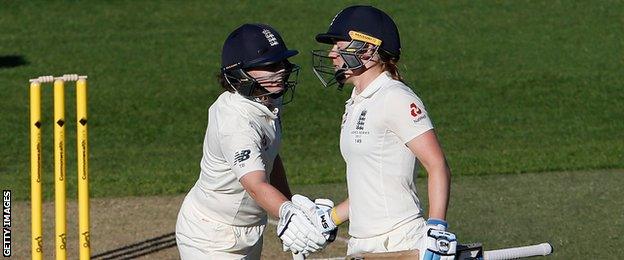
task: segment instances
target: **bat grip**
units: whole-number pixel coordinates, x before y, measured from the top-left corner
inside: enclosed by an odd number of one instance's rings
[[[513,259],[526,257],[537,256],[545,256],[551,254],[553,250],[552,246],[548,243],[542,243],[540,244],[527,246],[495,250],[487,251],[484,252],[484,260],[494,260]]]

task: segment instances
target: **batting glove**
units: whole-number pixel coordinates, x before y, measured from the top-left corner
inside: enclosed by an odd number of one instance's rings
[[[317,214],[319,210],[325,216],[321,218],[321,220],[325,219],[329,227],[334,227],[331,231],[324,233],[326,239],[328,243],[332,242],[336,239],[338,231],[338,223],[334,222],[334,218],[331,216],[331,212],[334,206],[334,202],[328,199],[315,199],[315,203],[317,207]]]
[[[317,199],[313,202],[308,198],[301,195],[297,194],[292,197],[292,202],[303,210],[311,221],[323,234],[328,242],[331,242],[335,240],[337,232],[337,226],[334,222],[331,217],[331,210],[334,206],[333,200],[325,199]]]
[[[319,230],[314,226],[299,207],[288,201],[283,203],[280,207],[279,212],[280,218],[277,227],[277,234],[283,242],[283,247],[284,251],[290,250],[295,253],[301,253],[307,256],[310,253],[320,250],[326,242],[326,240]]]
[[[428,231],[427,232],[427,249],[424,255],[423,259],[426,260],[435,260],[433,259],[450,260],[455,259],[455,255],[456,251],[457,243],[455,234],[447,231],[448,225],[446,221],[438,219],[429,219],[427,222]]]

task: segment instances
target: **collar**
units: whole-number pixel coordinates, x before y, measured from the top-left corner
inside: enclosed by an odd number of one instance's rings
[[[268,108],[264,105],[260,103],[250,100],[237,93],[224,92],[227,96],[228,100],[227,104],[228,103],[248,113],[253,116],[263,117],[267,117],[271,119],[276,119],[278,110],[276,108],[275,113]]]
[[[383,86],[392,79],[389,73],[390,72],[385,71],[382,73],[365,88],[359,95],[355,94],[356,92],[354,87],[352,93],[352,98],[356,96],[359,96],[363,98],[369,98],[375,93]]]

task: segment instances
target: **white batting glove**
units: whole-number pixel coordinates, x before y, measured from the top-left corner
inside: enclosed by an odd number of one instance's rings
[[[319,230],[314,226],[306,216],[306,215],[300,208],[289,201],[286,201],[280,207],[279,212],[280,218],[277,227],[277,234],[283,242],[283,251],[290,250],[295,253],[301,253],[305,255],[320,250],[326,242],[326,240]]]
[[[334,206],[333,200],[325,199],[317,199],[313,202],[308,198],[299,194],[295,194],[292,198],[292,202],[303,210],[314,225],[320,230],[321,230],[326,239],[331,242],[335,239],[337,230],[337,226],[332,219],[330,211]]]
[[[447,260],[451,260],[455,259],[455,256],[457,243],[455,234],[447,231],[448,225],[446,221],[439,219],[429,219],[427,222],[428,231],[427,229],[427,249],[424,255],[423,260],[431,260],[436,259]]]

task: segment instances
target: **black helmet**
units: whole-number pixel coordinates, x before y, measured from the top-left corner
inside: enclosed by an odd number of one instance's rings
[[[221,58],[221,72],[226,81],[239,93],[248,98],[253,98],[254,89],[266,90],[252,77],[245,70],[247,69],[272,65],[280,63],[284,63],[286,70],[285,81],[292,84],[285,84],[285,90],[281,94],[285,92],[290,88],[295,88],[296,82],[288,82],[288,76],[293,72],[298,70],[298,66],[289,63],[287,59],[298,54],[298,50],[289,50],[281,37],[277,31],[268,25],[262,24],[243,24],[231,33],[225,41],[223,46]]]

